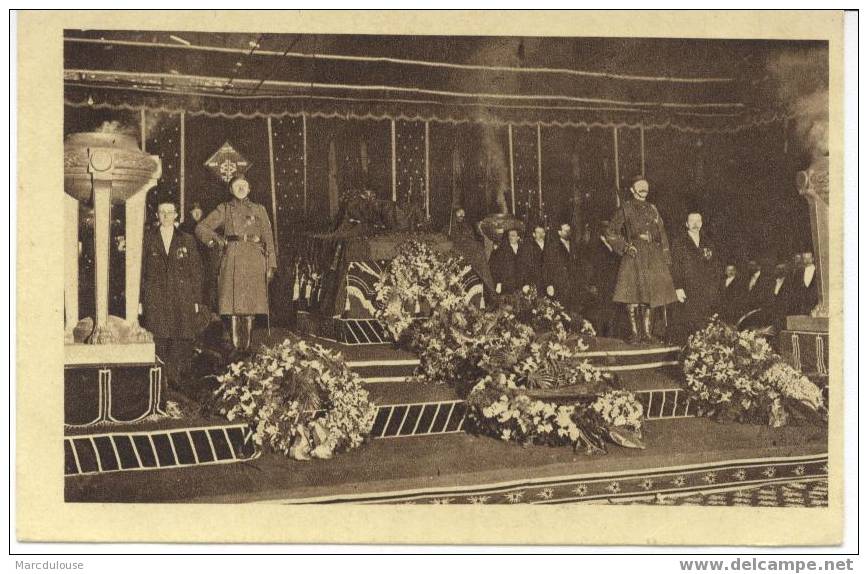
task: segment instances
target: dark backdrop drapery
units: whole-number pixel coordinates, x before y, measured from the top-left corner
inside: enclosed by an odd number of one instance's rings
[[[584,220],[590,227],[610,215],[615,206],[614,128],[618,134],[618,169],[621,194],[626,192],[631,176],[641,172],[644,135],[644,170],[652,186],[651,200],[658,205],[671,234],[681,230],[688,210],[703,212],[707,231],[715,236],[728,258],[763,257],[770,261],[810,247],[810,228],[805,201],[795,191],[795,172],[806,167],[806,160],[789,146],[787,121],[774,121],[735,131],[697,133],[672,128],[644,129],[628,126],[541,126],[523,125],[513,125],[512,182],[509,170],[508,126],[495,123],[429,121],[428,166],[431,216],[438,227],[447,225],[451,205],[463,205],[474,220],[492,211],[497,187],[504,190],[510,211],[513,187],[517,215],[538,218],[540,163],[544,212],[550,222]],[[252,163],[247,174],[253,189],[252,198],[266,207],[275,226],[279,242],[281,273],[272,289],[272,309],[278,316],[287,312],[292,277],[290,265],[300,233],[329,226],[335,205],[334,191],[367,186],[384,198],[392,197],[392,164],[391,119],[306,117],[307,141],[306,198],[302,119],[299,115],[272,119],[277,217],[273,210],[267,117],[231,118],[189,114],[184,118],[184,209],[198,201],[206,212],[228,197],[225,184],[204,166],[206,159],[227,141]],[[140,111],[89,106],[66,106],[65,133],[91,130],[112,119],[138,133],[144,123],[147,151],[163,158],[163,178],[149,197],[149,221],[155,221],[155,198],[160,192],[178,198],[180,187],[180,112],[146,111],[143,123]],[[411,185],[424,176],[424,121],[396,119],[396,196],[405,202]],[[82,288],[82,312],[89,302]],[[90,277],[93,269],[83,268],[81,277]],[[122,222],[119,218],[116,233],[122,235]],[[112,309],[122,309],[121,300]]]

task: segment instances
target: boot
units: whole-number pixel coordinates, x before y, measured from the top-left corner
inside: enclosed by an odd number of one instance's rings
[[[634,345],[639,344],[641,341],[638,324],[639,320],[639,305],[633,304],[628,304],[626,307],[630,331],[630,334],[626,340],[627,344]]]
[[[654,336],[652,332],[652,311],[650,305],[644,305],[641,307],[642,311],[643,335],[642,340],[650,344],[659,345],[662,341]]]
[[[256,318],[252,315],[246,315],[242,317],[243,323],[242,347],[241,350],[245,352],[245,353],[249,351],[250,347],[253,328],[254,318]]]
[[[243,317],[236,315],[232,315],[230,318],[230,326],[231,338],[233,350],[230,356],[232,361],[237,360],[239,355],[243,350]]]

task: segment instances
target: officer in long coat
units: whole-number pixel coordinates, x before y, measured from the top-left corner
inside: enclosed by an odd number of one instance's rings
[[[250,187],[246,179],[240,176],[231,181],[229,187],[233,198],[221,204],[196,226],[196,235],[204,244],[223,248],[218,279],[217,312],[228,321],[231,332],[233,346],[239,351],[249,350],[254,317],[269,313],[268,296],[268,285],[273,276],[277,266],[271,223],[265,208],[249,199]]]
[[[719,276],[720,272],[719,257],[716,247],[702,230],[702,217],[699,212],[688,213],[686,224],[686,229],[673,238],[672,247],[672,277],[678,301],[676,317],[676,340],[683,341],[691,334],[703,328],[711,315],[716,312],[719,293]]]
[[[676,300],[675,291],[669,268],[671,262],[667,235],[662,220],[656,207],[646,201],[650,184],[642,177],[636,177],[630,189],[632,198],[625,201],[616,211],[607,229],[605,236],[609,244],[622,257],[613,296],[613,302],[626,304],[630,329],[629,343],[634,344],[641,342],[660,343],[652,334],[651,309],[672,303]]]
[[[143,242],[141,301],[144,326],[153,334],[156,354],[164,364],[168,382],[177,384],[189,368],[193,353],[194,340],[197,335],[197,314],[202,303],[202,264],[196,240],[190,235],[176,228],[175,221],[178,215],[174,204],[170,201],[161,201],[158,206],[159,227],[148,229]]]

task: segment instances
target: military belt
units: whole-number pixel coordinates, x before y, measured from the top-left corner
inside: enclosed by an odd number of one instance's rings
[[[228,235],[224,238],[230,242],[243,242],[258,243],[262,242],[261,236],[253,234],[243,234],[241,235]]]

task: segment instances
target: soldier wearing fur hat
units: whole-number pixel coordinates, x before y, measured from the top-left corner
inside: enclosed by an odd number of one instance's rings
[[[217,287],[217,302],[218,312],[229,324],[233,346],[237,351],[246,352],[249,348],[255,315],[265,315],[269,314],[268,297],[268,285],[273,276],[277,266],[271,223],[265,208],[249,199],[250,185],[242,175],[230,181],[229,188],[233,199],[221,204],[196,226],[196,236],[207,245],[223,249]]]
[[[605,235],[607,242],[622,257],[612,301],[625,304],[628,314],[630,333],[627,341],[633,345],[640,342],[659,343],[652,333],[651,309],[677,301],[669,266],[671,262],[668,239],[662,220],[656,207],[647,201],[650,186],[644,177],[635,177],[630,189],[632,197],[622,202],[610,222]]]

